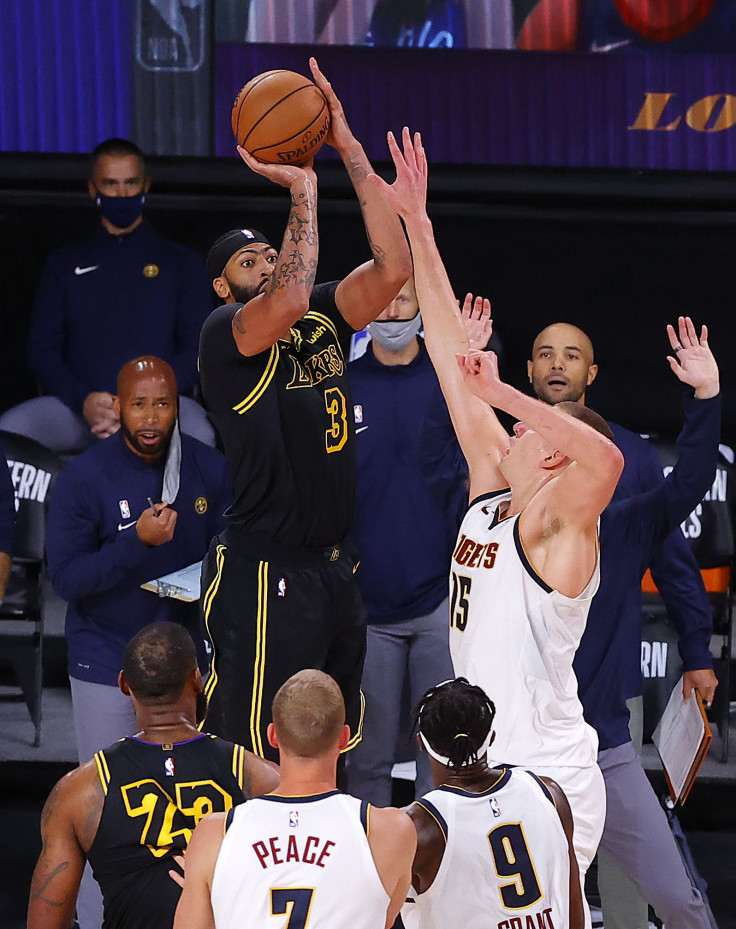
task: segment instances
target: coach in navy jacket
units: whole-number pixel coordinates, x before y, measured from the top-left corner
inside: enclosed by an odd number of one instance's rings
[[[67,601],[66,636],[80,763],[88,759],[97,749],[134,731],[133,705],[116,688],[125,644],[144,626],[156,620],[179,621],[187,627],[202,649],[197,604],[160,596],[140,588],[140,584],[202,560],[212,537],[224,527],[223,515],[229,501],[226,465],[221,453],[179,432],[176,423],[176,382],[170,366],[158,359],[147,357],[130,362],[121,371],[117,401],[122,423],[122,430],[73,459],[59,475],[51,497],[46,543],[51,582],[56,593]],[[179,467],[175,446],[181,438]]]

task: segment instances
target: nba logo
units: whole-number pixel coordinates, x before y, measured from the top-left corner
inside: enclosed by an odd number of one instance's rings
[[[289,811],[289,824],[290,828],[298,828],[298,811]]]
[[[362,405],[356,404],[354,407],[354,420],[356,424],[363,423],[363,414]]]
[[[277,595],[280,597],[285,597],[286,593],[286,581],[284,577],[280,577],[278,583],[278,591]]]
[[[126,519],[130,518],[130,511],[129,502],[126,500],[119,500],[119,506],[121,518]]]
[[[168,757],[165,761],[164,766],[165,770],[165,774],[169,777],[174,777],[175,771],[175,766],[173,757]]]
[[[501,812],[500,807],[496,798],[495,797],[490,799],[490,804],[494,818],[498,818],[501,816]]]

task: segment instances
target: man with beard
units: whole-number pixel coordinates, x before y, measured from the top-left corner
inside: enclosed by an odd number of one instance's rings
[[[366,180],[373,170],[362,147],[353,134],[337,97],[312,58],[312,75],[328,101],[332,121],[327,141],[341,155],[361,205],[371,257],[341,280],[315,285],[319,246],[317,227],[317,178],[311,159],[300,166],[264,164],[239,147],[239,154],[252,170],[290,191],[291,209],[279,251],[255,228],[227,232],[211,247],[207,262],[214,289],[225,304],[212,312],[202,328],[199,359],[203,401],[221,437],[232,477],[233,497],[226,531],[213,541],[203,567],[202,607],[213,650],[213,669],[207,684],[206,730],[237,742],[266,757],[277,757],[266,736],[273,696],[287,678],[306,667],[326,671],[342,690],[352,736],[346,750],[361,740],[360,684],[365,646],[363,607],[354,577],[358,559],[346,538],[353,516],[356,476],[352,398],[346,370],[350,337],[382,313],[411,275],[411,256],[398,218]]]
[[[183,856],[195,825],[212,812],[232,810],[236,805],[277,787],[280,778],[276,766],[254,756],[239,746],[197,731],[196,716],[202,685],[193,640],[179,624],[159,621],[143,628],[125,648],[118,685],[136,709],[137,733],[96,752],[94,757],[59,780],[45,804],[41,825],[43,847],[33,876],[26,929],[69,929],[85,860],[89,862],[104,891],[104,924],[107,929],[165,929],[171,927],[183,883]]]
[[[122,429],[72,460],[59,476],[50,501],[46,546],[51,582],[56,593],[68,602],[65,631],[79,762],[87,762],[96,751],[136,731],[134,704],[116,687],[126,642],[151,621],[167,620],[181,623],[193,636],[204,666],[204,655],[196,605],[142,590],[140,584],[202,560],[211,538],[222,528],[224,511],[229,501],[225,461],[219,452],[179,432],[177,414],[177,382],[171,365],[154,356],[144,356],[124,364],[118,376],[114,408]],[[80,926],[94,926],[94,919],[84,917],[86,891],[82,883]]]

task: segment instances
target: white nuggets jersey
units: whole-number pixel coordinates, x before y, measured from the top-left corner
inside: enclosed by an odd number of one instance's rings
[[[284,797],[269,795],[250,800],[232,809],[227,817],[227,827],[215,867],[211,892],[216,929],[305,929],[348,927],[352,929],[384,929],[390,899],[380,880],[368,843],[370,804],[336,791],[305,797]]]
[[[599,557],[589,583],[580,595],[572,599],[549,587],[534,569],[525,554],[519,534],[519,516],[499,520],[498,506],[512,498],[509,490],[484,495],[472,503],[462,523],[452,560],[450,584],[450,649],[455,673],[482,687],[496,704],[495,739],[488,752],[489,762],[529,767],[556,766],[588,767],[596,762],[598,742],[596,732],[584,720],[572,663],[585,626],[590,605],[599,583]]]
[[[446,785],[430,792],[417,802],[435,819],[445,836],[445,849],[437,874],[431,886],[421,895],[411,889],[401,913],[406,929],[551,929],[565,929],[569,924],[569,884],[570,876],[568,843],[552,797],[545,785],[529,772],[519,769],[505,769],[498,782],[482,793],[474,793]]]

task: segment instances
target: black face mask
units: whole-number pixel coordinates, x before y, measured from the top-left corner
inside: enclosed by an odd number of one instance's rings
[[[105,218],[114,226],[119,229],[125,229],[131,226],[142,214],[146,198],[145,191],[133,196],[123,197],[112,197],[104,195],[97,191],[96,204]]]

